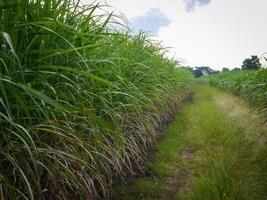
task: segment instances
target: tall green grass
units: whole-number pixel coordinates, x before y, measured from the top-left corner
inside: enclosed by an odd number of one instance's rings
[[[209,76],[209,81],[211,85],[219,87],[219,88],[224,89],[233,93],[241,96],[245,98],[253,105],[258,106],[262,106],[266,108],[267,98],[267,70],[265,69],[260,69],[262,70],[253,71],[249,70],[241,71],[237,71],[225,72]]]
[[[0,151],[0,199],[86,199],[109,198],[108,188],[112,185],[114,178],[121,178],[133,174],[136,168],[140,167],[148,148],[159,136],[162,128],[175,114],[175,108],[187,94],[192,78],[190,72],[176,68],[176,62],[168,59],[164,56],[165,51],[160,44],[150,40],[146,34],[142,33],[134,35],[118,22],[121,18],[108,14],[96,14],[106,8],[98,4],[80,6],[79,1],[65,0],[20,0],[0,4]],[[114,24],[125,31],[120,32],[110,28]]]

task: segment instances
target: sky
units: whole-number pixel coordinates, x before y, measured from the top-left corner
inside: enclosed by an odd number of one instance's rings
[[[260,56],[267,51],[267,26],[266,22],[267,16],[267,0],[133,0],[106,0],[106,3],[112,6],[115,12],[124,14],[129,21],[135,32],[142,30],[149,32],[153,39],[161,40],[164,47],[171,47],[167,56],[180,60],[184,65],[193,66],[208,66],[214,69],[221,69],[224,67],[231,68],[240,67],[244,59],[254,55]]]

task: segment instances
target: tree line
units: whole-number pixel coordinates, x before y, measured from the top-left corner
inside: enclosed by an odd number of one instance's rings
[[[223,69],[222,67],[222,72],[231,71],[248,70],[257,70],[261,68],[262,68],[262,64],[260,63],[260,59],[257,55],[253,55],[249,58],[246,58],[243,62],[240,68],[236,67],[231,70],[230,69],[225,67]],[[195,66],[197,67],[187,67],[193,74],[196,78],[200,77],[204,75],[207,75],[219,73],[221,72],[218,70],[214,70],[211,68],[207,66],[199,66],[201,67]],[[267,61],[267,60],[265,57],[264,59]]]

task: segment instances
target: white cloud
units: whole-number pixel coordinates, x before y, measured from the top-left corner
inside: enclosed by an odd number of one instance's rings
[[[160,8],[172,22],[169,26],[164,27],[160,27],[158,34],[158,39],[163,41],[164,46],[174,47],[169,54],[173,56],[176,52],[175,57],[179,59],[185,60],[187,64],[194,66],[204,65],[219,69],[223,67],[228,67],[232,68],[241,66],[243,60],[248,57],[254,54],[260,55],[267,51],[267,28],[266,24],[267,14],[267,0],[214,0],[203,6],[196,8],[191,12],[186,11],[186,5],[184,0],[122,0],[106,0],[107,3],[116,8],[117,12],[122,12],[129,19],[145,14],[152,8]],[[196,6],[204,5],[197,3]]]
[[[200,8],[190,13],[179,13],[169,28],[162,28],[159,34],[159,38],[163,40],[164,44],[176,48],[173,50],[177,52],[177,57],[184,58],[189,65],[197,66],[199,65],[210,66],[217,69],[224,67],[232,68],[241,66],[243,60],[253,54],[261,55],[263,53],[267,50],[267,26],[264,26],[264,22],[267,17],[265,10],[267,7],[267,2],[263,0],[245,1],[240,0],[222,1],[214,1],[208,6]]]

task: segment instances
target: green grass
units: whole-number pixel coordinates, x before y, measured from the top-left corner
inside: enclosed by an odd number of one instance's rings
[[[147,176],[138,178],[129,185],[120,185],[114,190],[113,199],[120,200],[118,199],[132,200],[136,199],[139,200],[144,199],[148,200],[157,199],[162,199],[166,192],[168,192],[168,188],[165,187],[167,180],[173,177],[182,170],[191,167],[183,159],[179,152],[183,149],[185,145],[184,140],[185,137],[183,124],[185,123],[181,117],[177,117],[179,118],[169,125],[165,132],[164,138],[156,144],[156,152],[151,152],[150,156],[154,157],[152,162],[147,162],[144,170]]]
[[[183,131],[183,125],[181,125],[185,122],[178,120],[171,124],[166,131],[166,134],[164,139],[158,144],[156,146],[159,150],[159,151],[156,156],[156,162],[153,163],[150,167],[151,170],[162,178],[163,178],[167,176],[171,170],[174,174],[182,167],[181,164],[182,160],[181,156],[178,152],[182,151],[183,143],[183,137],[186,137],[181,134],[176,134],[178,133],[182,133]]]
[[[257,138],[258,134],[254,132],[251,137],[248,137],[246,127],[240,127],[239,124],[227,115],[231,113],[224,113],[224,108],[219,108],[211,97],[215,97],[219,94],[217,90],[206,88],[199,91],[199,95],[195,98],[200,98],[197,105],[193,105],[188,113],[192,126],[189,131],[189,139],[193,142],[192,146],[194,147],[196,156],[196,167],[194,171],[194,182],[191,191],[187,194],[186,198],[191,200],[195,199],[199,200],[218,199],[218,200],[225,199],[265,199],[266,179],[266,170],[261,169],[266,163],[266,158],[259,155],[259,152],[263,151],[267,147],[257,144]],[[260,160],[265,162],[265,164],[258,162]]]
[[[84,6],[80,6],[79,1],[65,0],[26,0],[0,3],[0,164],[0,199],[85,199],[108,198],[109,194],[108,190],[112,184],[112,180],[120,179],[133,174],[135,170],[141,166],[146,154],[147,150],[159,136],[159,132],[176,113],[176,108],[188,91],[193,80],[192,75],[187,70],[177,69],[176,62],[165,57],[165,48],[155,41],[151,41],[145,33],[134,35],[123,26],[119,24],[124,18],[109,13],[100,15],[101,11],[107,9],[102,5],[96,4]],[[110,28],[116,23],[116,30]]]
[[[267,94],[267,71],[266,69],[256,70],[258,71],[251,70],[235,71],[219,73],[208,77],[209,81],[212,86],[215,86],[243,97],[250,102],[252,106],[264,107],[266,110]]]
[[[248,200],[265,199],[267,186],[266,182],[267,174],[266,166],[267,162],[266,157],[266,147],[263,142],[258,140],[259,133],[255,132],[256,129],[250,129],[251,123],[242,123],[247,121],[251,115],[247,106],[240,98],[225,94],[213,88],[206,86],[199,86],[195,88],[195,95],[192,103],[186,104],[177,118],[167,129],[165,137],[157,145],[157,151],[154,161],[147,164],[146,172],[148,175],[143,178],[138,178],[131,184],[123,189],[120,188],[119,196],[125,199],[166,199],[205,200],[237,200],[241,199]],[[183,153],[184,150],[191,151],[193,159],[184,158]],[[180,184],[171,186],[167,183],[174,180]],[[239,107],[246,112],[231,114],[239,110]],[[185,177],[180,174],[187,174]],[[228,114],[229,109],[232,111]],[[265,138],[260,138],[265,141]]]

